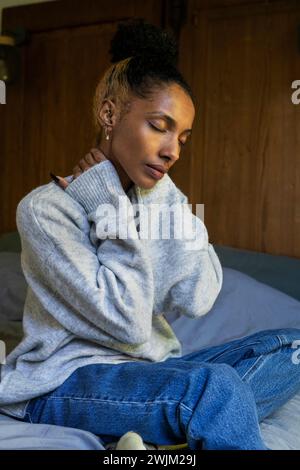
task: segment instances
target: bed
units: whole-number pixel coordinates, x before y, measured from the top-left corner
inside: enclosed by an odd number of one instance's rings
[[[171,311],[166,316],[182,344],[183,354],[187,354],[198,349],[223,343],[265,329],[289,327],[300,328],[300,287],[299,282],[300,260],[282,256],[277,256],[237,249],[225,246],[214,245],[223,267],[224,279],[222,289],[211,311],[203,317],[196,320],[180,316],[174,316]],[[17,231],[0,236],[0,340],[5,342],[8,354],[22,337],[22,314],[26,291],[26,284],[21,268],[20,257],[21,245]],[[86,431],[58,426],[39,424],[29,424],[0,414],[0,450],[35,449],[61,449],[106,450],[100,438]],[[282,449],[291,450],[300,449],[300,392],[280,409],[261,423],[261,430],[266,445],[271,449]]]

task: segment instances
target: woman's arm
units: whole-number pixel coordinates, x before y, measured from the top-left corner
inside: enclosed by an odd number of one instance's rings
[[[153,300],[153,272],[144,242],[139,240],[134,222],[130,223],[129,239],[118,239],[118,231],[114,227],[114,213],[110,213],[106,240],[99,239],[99,246],[97,252],[90,240],[90,222],[94,223],[99,236],[103,230],[99,209],[103,203],[117,209],[120,196],[127,198],[113,165],[108,161],[104,161],[85,172],[77,178],[64,190],[55,185],[39,188],[28,195],[19,203],[17,211],[17,223],[22,242],[22,267],[28,283],[38,300],[51,315],[70,332],[81,337],[98,341],[105,346],[127,351],[128,345],[136,345],[145,343],[151,335]]]
[[[181,240],[172,238],[168,240],[145,240],[153,269],[154,283],[154,300],[153,311],[154,315],[172,312],[178,315],[185,315],[192,318],[196,318],[207,313],[212,307],[221,289],[223,278],[222,267],[213,247],[209,242],[207,230],[200,218],[194,215],[188,206],[185,207],[183,226],[194,227],[194,242],[183,236]],[[158,188],[151,191],[141,192],[141,202],[147,206],[154,204],[165,204],[170,207],[172,204],[187,205],[189,199],[180,191],[169,177],[165,175]],[[80,174],[95,163],[96,148],[86,156],[75,170]]]
[[[223,277],[222,267],[213,247],[209,242],[207,230],[201,219],[193,214],[187,203],[188,199],[175,185],[167,175],[164,178],[165,182],[158,195],[154,192],[143,197],[143,202],[147,205],[157,202],[169,204],[170,208],[175,207],[185,207],[184,211],[180,210],[181,217],[179,221],[184,228],[189,226],[194,228],[190,234],[183,230],[181,238],[176,239],[173,234],[168,240],[148,240],[148,249],[151,259],[155,283],[154,298],[154,314],[165,313],[172,313],[176,315],[185,315],[192,318],[196,318],[205,314],[211,309],[221,289]],[[174,233],[174,221],[167,212],[162,217],[162,223],[165,217],[170,220],[171,234]],[[190,239],[192,233],[194,240]]]
[[[171,255],[170,262],[172,264],[174,276],[173,281],[165,301],[165,308],[169,311],[187,316],[192,318],[196,318],[209,312],[213,305],[221,289],[223,278],[223,273],[220,261],[213,247],[209,242],[207,230],[202,220],[198,217],[194,215],[187,205],[187,209],[185,215],[186,224],[194,224],[195,241],[184,240],[180,240],[176,254]],[[181,204],[188,204],[188,198],[180,192],[181,200]]]

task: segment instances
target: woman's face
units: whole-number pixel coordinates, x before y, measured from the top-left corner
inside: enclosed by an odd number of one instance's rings
[[[108,127],[111,131],[109,141],[103,139],[100,146],[106,156],[114,163],[126,192],[134,184],[145,189],[152,189],[163,174],[154,170],[147,165],[161,165],[167,172],[179,158],[182,145],[186,142],[191,131],[195,114],[193,102],[186,92],[177,83],[155,90],[150,99],[143,99],[135,97],[131,100],[129,110],[119,121],[116,116],[114,103],[109,100],[106,104],[112,112],[112,125]]]

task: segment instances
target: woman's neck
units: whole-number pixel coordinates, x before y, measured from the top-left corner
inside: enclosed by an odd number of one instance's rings
[[[110,160],[113,164],[117,172],[121,182],[123,188],[126,193],[130,190],[134,183],[129,177],[120,164],[116,159],[110,156],[109,145],[109,144],[110,143],[101,141],[101,143],[97,146],[100,151],[102,152],[106,159]]]

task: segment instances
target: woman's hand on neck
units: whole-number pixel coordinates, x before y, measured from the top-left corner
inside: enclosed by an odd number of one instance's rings
[[[92,148],[89,153],[85,155],[73,169],[73,180],[80,176],[84,171],[86,171],[95,165],[100,163],[109,159],[114,166],[118,174],[123,188],[127,193],[134,183],[130,180],[128,176],[121,166],[118,161],[110,157],[107,150],[103,150],[99,145],[98,148]],[[64,178],[50,173],[51,178],[64,190],[70,183]]]

